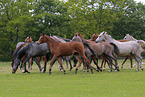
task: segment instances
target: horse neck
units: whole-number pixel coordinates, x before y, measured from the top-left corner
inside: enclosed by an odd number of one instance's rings
[[[138,40],[132,37],[130,39],[134,41],[136,41]]]
[[[106,35],[104,39],[106,43],[107,42],[118,42],[118,41],[112,38],[107,35]]]
[[[52,39],[48,36],[47,39],[48,40],[47,43],[50,48],[53,48],[55,47],[60,43]]]
[[[81,35],[79,35],[83,42],[85,42],[87,40]]]

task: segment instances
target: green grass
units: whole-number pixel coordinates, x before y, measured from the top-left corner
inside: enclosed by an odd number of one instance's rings
[[[33,69],[30,74],[22,74],[20,69],[15,73],[17,74],[13,74],[11,73],[11,69],[10,62],[0,62],[0,97],[145,97],[145,71],[141,71],[135,72],[136,68],[136,66],[134,69],[130,69],[130,64],[128,60],[126,64],[125,64],[123,69],[120,68],[120,72],[114,72],[108,73],[108,66],[105,67],[107,67],[106,71],[100,72],[96,72],[95,70],[93,74],[89,73],[82,72],[82,67],[79,69],[77,74],[74,74],[74,69],[70,72],[67,68],[65,76],[58,68],[58,64],[57,63],[53,66],[51,75],[49,75],[48,70],[49,65],[47,65],[47,70],[45,74],[40,74],[38,68],[35,63],[33,66]],[[121,64],[122,60],[119,60],[119,64]],[[142,66],[145,68],[145,65]]]

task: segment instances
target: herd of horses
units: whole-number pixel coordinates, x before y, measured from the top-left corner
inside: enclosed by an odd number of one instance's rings
[[[125,59],[123,62],[121,67],[123,68],[123,65],[127,59],[130,59],[131,67],[132,69],[133,67],[132,59],[134,58],[137,64],[137,70],[138,72],[140,67],[142,71],[143,70],[142,63],[142,58],[141,53],[145,53],[145,42],[142,40],[137,40],[128,34],[123,38],[125,39],[117,40],[113,39],[110,35],[107,34],[107,32],[103,32],[99,34],[95,33],[92,35],[91,39],[87,40],[79,33],[77,32],[72,39],[65,39],[59,36],[51,35],[50,36],[43,34],[42,33],[38,41],[34,42],[33,42],[31,37],[27,37],[24,42],[19,42],[16,47],[16,49],[13,54],[12,62],[11,67],[12,65],[12,73],[15,73],[20,65],[20,67],[23,67],[23,73],[31,73],[27,70],[26,66],[26,62],[30,63],[28,67],[31,71],[32,68],[33,60],[35,61],[40,71],[41,72],[45,73],[46,71],[46,66],[48,61],[50,60],[49,74],[51,74],[52,67],[53,65],[56,61],[57,60],[60,65],[59,67],[61,71],[65,74],[65,69],[63,65],[63,60],[65,59],[67,63],[67,65],[69,61],[70,67],[70,72],[72,68],[76,66],[75,70],[75,74],[77,71],[83,62],[83,70],[88,72],[90,68],[92,74],[94,69],[96,71],[101,71],[105,69],[105,65],[107,62],[110,69],[109,72],[111,72],[113,68],[115,72],[116,71],[119,71],[118,60],[119,57],[125,57]],[[100,56],[102,57],[102,62],[100,67],[98,64],[98,60]],[[43,59],[44,63],[43,68],[40,63]],[[96,66],[96,67],[92,66],[91,64],[92,60]],[[73,61],[73,65],[72,67],[71,61]],[[79,65],[76,64],[79,62]]]

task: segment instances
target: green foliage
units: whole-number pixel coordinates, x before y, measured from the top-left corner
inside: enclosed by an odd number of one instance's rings
[[[98,34],[104,31],[108,32],[113,37],[115,37],[115,39],[122,39],[125,35],[127,32],[137,39],[145,39],[145,6],[141,3],[135,3],[134,0],[99,0],[68,0],[67,2],[56,0],[1,0],[0,7],[0,28],[1,26],[0,33],[2,37],[1,39],[0,37],[0,44],[1,48],[0,53],[0,60],[3,61],[10,60],[12,54],[15,49],[16,44],[21,41],[24,41],[25,39],[28,35],[32,37],[33,41],[37,41],[40,36],[40,33],[52,34],[58,35],[62,37],[71,39],[74,35],[77,32],[81,32],[81,33],[87,40],[91,37],[93,33],[97,32]]]

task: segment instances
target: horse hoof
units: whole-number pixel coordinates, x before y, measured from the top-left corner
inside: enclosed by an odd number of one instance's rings
[[[49,72],[49,75],[51,75],[51,72]]]
[[[143,71],[144,68],[142,66],[141,70]]]
[[[96,69],[97,72],[100,72],[98,71],[100,70]]]
[[[139,70],[136,70],[137,73]]]
[[[65,75],[65,71],[64,69],[64,73]]]
[[[93,71],[91,71],[91,74],[93,74]]]
[[[98,69],[101,71],[102,73],[102,69]]]
[[[31,73],[29,71],[26,73]]]
[[[113,71],[111,70],[109,70],[109,73]]]
[[[68,70],[71,71],[73,69]]]
[[[117,70],[114,70],[114,72],[117,72]]]
[[[15,72],[12,72],[12,74],[15,74]]]
[[[75,73],[76,74],[78,69],[79,68],[76,68]]]

